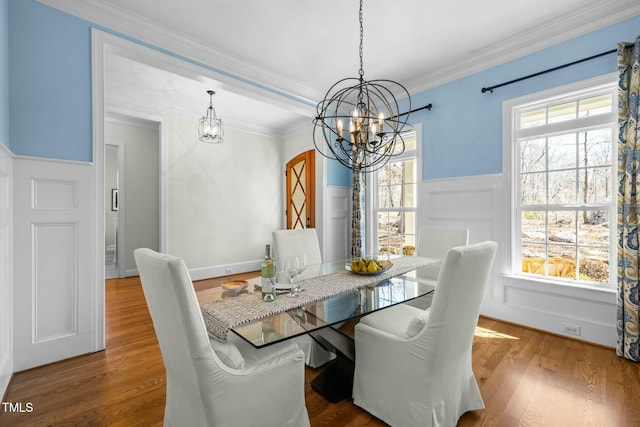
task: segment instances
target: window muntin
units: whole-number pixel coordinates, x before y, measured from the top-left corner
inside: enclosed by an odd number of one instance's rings
[[[542,107],[538,106],[520,110],[517,113],[517,122],[516,129],[523,129],[536,127],[573,120],[590,116],[603,115],[610,114],[614,109],[614,105],[613,101],[615,97],[615,93],[606,93],[593,96],[586,96],[580,99],[574,99],[568,102],[564,101],[552,102]]]
[[[594,284],[610,284],[614,275],[611,244],[615,223],[610,224],[609,219],[615,220],[613,195],[614,171],[613,159],[616,118],[614,84],[591,90],[514,107],[513,149],[515,174],[514,188],[516,224],[514,236],[514,266],[517,274],[529,274],[550,277],[561,280]]]
[[[373,242],[373,250],[379,254],[395,254],[412,253],[415,248],[416,234],[417,186],[418,178],[417,135],[415,131],[403,135],[405,143],[405,150],[403,154],[393,158],[384,166],[372,175],[374,203],[373,211],[374,233],[376,237]]]

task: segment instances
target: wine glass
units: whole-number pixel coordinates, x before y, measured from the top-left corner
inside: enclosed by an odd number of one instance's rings
[[[307,258],[306,254],[299,254],[295,256],[298,258],[298,263],[297,276],[298,276],[306,269],[307,263]],[[303,290],[300,286],[300,282],[296,282],[295,290],[293,290],[297,293]]]
[[[293,297],[297,296],[295,292],[294,283],[294,279],[300,269],[300,258],[296,255],[290,256],[285,259],[285,269],[284,267],[286,273],[289,278],[290,286],[290,292],[286,295],[289,297]]]

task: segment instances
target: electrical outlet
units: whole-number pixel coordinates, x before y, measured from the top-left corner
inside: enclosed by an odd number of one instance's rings
[[[580,326],[567,323],[562,323],[562,332],[566,334],[577,336],[581,336],[581,328]]]

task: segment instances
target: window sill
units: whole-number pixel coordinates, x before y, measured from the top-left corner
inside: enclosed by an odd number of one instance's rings
[[[612,298],[615,303],[615,298],[618,289],[604,285],[598,286],[580,283],[572,283],[528,276],[509,274],[501,274],[500,276],[505,287],[517,288],[540,292],[573,298],[581,298],[608,303],[610,303]]]

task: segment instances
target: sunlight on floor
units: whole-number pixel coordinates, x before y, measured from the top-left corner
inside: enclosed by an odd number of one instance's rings
[[[489,329],[484,328],[478,326],[476,329],[474,336],[478,337],[485,338],[492,338],[513,339],[518,339],[520,338],[516,337],[494,331]]]

